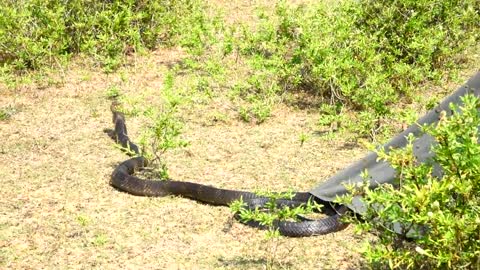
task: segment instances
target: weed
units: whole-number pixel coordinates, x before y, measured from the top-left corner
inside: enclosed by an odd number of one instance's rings
[[[105,245],[108,241],[108,237],[107,235],[103,233],[99,233],[98,235],[97,233],[92,241],[92,244],[97,247],[100,247]]]
[[[302,132],[299,136],[300,146],[304,146],[303,145],[309,138],[308,134],[306,134]]]
[[[171,108],[165,108],[162,110],[155,109],[151,107],[144,113],[148,118],[149,122],[144,129],[139,143],[142,147],[144,155],[155,164],[156,162],[159,175],[164,179],[168,179],[168,174],[167,167],[161,156],[168,150],[180,147],[184,147],[188,145],[187,142],[179,138],[183,124],[174,116],[175,110]]]
[[[284,199],[291,200],[293,196],[293,192],[276,193],[270,192],[257,192],[258,195],[264,197],[269,198],[265,205],[265,212],[261,209],[257,208],[253,210],[245,208],[245,204],[242,199],[233,202],[230,207],[233,212],[239,215],[239,218],[243,221],[255,221],[268,228],[267,234],[271,235],[276,229],[274,223],[275,221],[288,220],[293,220],[297,221],[299,215],[304,215],[309,214],[316,210],[320,210],[321,206],[312,201],[310,201],[297,207],[293,207],[285,206],[279,207],[277,201]]]
[[[16,107],[11,106],[0,107],[0,121],[4,121],[9,119],[18,111]]]
[[[162,179],[168,179],[168,168],[165,162],[162,158],[162,155],[169,150],[181,147],[185,147],[189,144],[180,137],[183,126],[182,121],[176,117],[178,107],[186,102],[185,97],[178,92],[174,90],[175,82],[175,74],[176,66],[166,73],[164,84],[161,94],[164,101],[164,105],[160,107],[149,106],[143,111],[143,115],[147,118],[147,123],[143,129],[141,137],[139,142],[142,147],[144,155],[154,164],[157,175]]]
[[[342,121],[342,119],[343,115],[341,114],[343,107],[344,106],[340,103],[333,105],[325,103],[320,105],[320,117],[318,123],[318,124],[322,126],[330,126],[334,124],[338,127]]]
[[[415,121],[419,118],[418,114],[414,109],[410,108],[404,108],[400,113],[398,118],[400,122],[406,125],[410,125],[415,123]]]
[[[211,88],[209,80],[203,77],[199,78],[196,84],[196,90],[200,92],[201,93],[205,94],[208,98],[212,98],[214,94],[212,88]]]
[[[121,94],[120,95],[120,90],[118,86],[116,85],[111,85],[113,86],[108,87],[106,91],[106,97],[110,99],[114,99],[118,98]]]
[[[243,222],[254,221],[267,228],[265,235],[267,241],[266,250],[267,257],[266,260],[266,268],[272,270],[277,261],[278,256],[277,252],[278,248],[281,243],[279,240],[281,236],[278,230],[275,226],[275,222],[278,221],[292,220],[297,221],[300,215],[306,215],[321,209],[321,205],[311,201],[296,207],[281,206],[276,202],[283,199],[292,199],[294,195],[293,192],[276,193],[265,191],[259,191],[257,194],[268,199],[263,209],[256,208],[254,209],[248,209],[242,199],[234,201],[230,206],[231,211],[235,213]]]
[[[239,110],[239,115],[242,120],[246,122],[250,122],[251,117],[248,109],[244,107],[240,107]]]
[[[176,110],[176,107],[181,104],[185,103],[185,97],[180,94],[178,90],[174,89],[175,81],[175,69],[171,69],[166,73],[165,77],[164,86],[162,92],[162,96],[165,101],[166,101],[167,105],[167,107],[171,109],[172,110]]]
[[[83,227],[85,227],[91,223],[90,218],[87,218],[89,217],[83,215],[79,215],[78,217],[77,215],[77,220],[79,224]]]
[[[434,98],[436,97],[430,99],[426,102],[425,106],[427,110],[431,110],[437,106],[438,104],[439,106],[439,102],[438,98]]]

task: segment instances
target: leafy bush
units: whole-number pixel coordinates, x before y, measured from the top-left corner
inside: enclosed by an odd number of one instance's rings
[[[453,66],[456,55],[468,46],[475,43],[480,36],[477,32],[480,28],[480,2],[476,0],[430,0],[416,1],[410,0],[392,1],[381,1],[365,0],[359,2],[362,8],[348,7],[348,11],[358,18],[355,22],[355,27],[370,38],[369,46],[373,46],[381,61],[380,63],[388,75],[386,79],[393,88],[401,93],[408,93],[414,85],[427,79],[436,79],[442,71]]]
[[[84,53],[93,56],[108,70],[118,67],[122,61],[122,56],[145,49],[152,49],[160,45],[180,44],[190,48],[203,47],[202,31],[209,31],[206,22],[207,18],[203,11],[201,1],[137,0],[119,1],[101,0],[103,1],[83,0],[62,1],[58,0],[29,0],[21,1],[5,0],[0,5],[0,64],[9,64],[17,70],[32,69],[37,69],[57,63],[63,63],[71,54]]]
[[[480,5],[478,0],[423,0],[419,1],[407,0],[383,1],[362,0],[358,1],[344,1],[334,5],[319,3],[314,6],[292,6],[283,1],[278,1],[273,15],[260,14],[260,24],[251,30],[244,26],[239,29],[240,37],[234,42],[226,43],[226,52],[232,51],[232,47],[246,57],[251,68],[251,76],[255,80],[248,80],[247,95],[259,96],[292,91],[304,90],[326,97],[333,104],[339,102],[352,108],[366,111],[373,118],[377,119],[390,114],[390,104],[397,102],[401,97],[413,95],[421,83],[439,80],[441,75],[449,71],[456,62],[456,56],[465,49],[478,41],[480,25]]]
[[[179,119],[175,117],[175,108],[170,107],[159,109],[150,106],[145,112],[145,115],[148,119],[148,124],[143,130],[142,136],[139,142],[142,148],[144,156],[151,161],[155,171],[162,179],[168,179],[168,168],[163,158],[163,154],[169,150],[181,147],[185,147],[189,144],[186,141],[180,138],[183,126],[183,124]]]
[[[436,142],[432,149],[435,154],[434,163],[419,163],[413,153],[413,137],[408,138],[410,143],[406,148],[379,152],[379,157],[388,162],[397,170],[397,178],[394,185],[384,184],[373,190],[368,189],[368,181],[359,189],[350,186],[353,193],[342,200],[350,203],[353,195],[362,193],[367,209],[362,222],[352,218],[360,232],[372,232],[378,237],[366,245],[364,255],[374,267],[398,269],[480,269],[480,146],[479,141],[480,111],[480,103],[478,98],[469,95],[462,98],[463,104],[460,108],[452,104],[451,109],[456,113],[450,117],[443,114],[438,124],[423,127],[424,131],[431,135]],[[443,171],[442,176],[435,176],[431,173],[439,168]]]
[[[161,107],[150,105],[142,112],[147,119],[147,125],[144,127],[140,141],[144,156],[150,161],[157,173],[163,179],[168,179],[168,168],[163,156],[168,151],[177,148],[186,147],[189,143],[181,138],[183,126],[182,120],[177,116],[178,106],[182,105],[185,101],[183,96],[176,92],[174,88],[175,80],[175,67],[166,74],[163,88],[161,92],[161,96],[163,100],[163,104]]]

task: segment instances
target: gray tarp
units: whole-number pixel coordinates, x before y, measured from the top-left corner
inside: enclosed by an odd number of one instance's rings
[[[390,165],[383,161],[377,161],[377,154],[371,151],[368,155],[353,164],[337,173],[326,181],[310,191],[311,194],[325,201],[333,201],[337,195],[341,195],[347,192],[343,184],[346,183],[357,183],[363,181],[361,174],[364,170],[367,170],[370,178],[370,187],[374,188],[380,184],[385,183],[392,183],[395,177],[395,171]],[[453,103],[460,104],[460,97],[468,93],[472,93],[477,96],[480,96],[480,71],[477,74],[468,80],[468,82],[442,101],[439,105],[417,121],[417,123],[411,126],[384,145],[385,149],[394,148],[400,148],[406,146],[407,142],[406,137],[409,133],[413,133],[417,138],[414,142],[414,153],[418,160],[422,162],[433,156],[430,150],[434,138],[426,134],[422,134],[419,125],[428,124],[438,122],[440,112],[445,110],[448,115],[452,114],[448,104]],[[365,207],[358,196],[349,207],[357,213],[364,213]]]

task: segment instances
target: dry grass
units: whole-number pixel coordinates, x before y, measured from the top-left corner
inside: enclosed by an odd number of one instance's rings
[[[211,206],[180,198],[147,198],[131,196],[113,189],[108,183],[113,167],[127,157],[112,145],[113,143],[103,130],[112,127],[108,100],[105,96],[106,89],[113,84],[118,85],[128,95],[143,92],[148,99],[154,99],[162,85],[162,77],[168,65],[179,59],[181,53],[174,51],[158,51],[149,57],[137,59],[132,66],[110,75],[90,70],[84,66],[74,66],[65,72],[64,85],[40,89],[33,85],[14,90],[1,89],[0,106],[14,105],[19,111],[6,121],[0,121],[0,131],[2,142],[0,149],[0,176],[3,181],[0,190],[2,200],[0,212],[0,266],[13,269],[59,269],[70,268],[133,269],[137,268],[154,269],[172,268],[185,269],[261,269],[272,256],[276,256],[276,267],[294,269],[356,269],[360,260],[354,250],[358,241],[352,235],[351,229],[330,235],[309,238],[266,241],[263,232],[242,225],[233,220],[228,208]],[[290,187],[300,190],[308,190],[362,154],[363,150],[344,148],[341,138],[328,141],[315,135],[316,114],[288,107],[277,107],[271,120],[261,125],[246,124],[229,116],[218,122],[212,115],[229,112],[228,99],[218,96],[212,102],[183,109],[181,114],[186,123],[184,137],[191,143],[188,148],[169,153],[166,157],[172,178],[190,180],[222,187],[247,190],[258,189],[284,190]],[[128,118],[128,123],[133,138],[138,138],[141,118]],[[300,147],[299,135],[302,131],[311,137]]]
[[[351,228],[332,235],[297,239],[284,238],[274,241],[266,241],[263,232],[239,224],[231,219],[232,215],[226,207],[215,207],[176,197],[156,198],[135,197],[113,189],[108,183],[113,167],[126,158],[113,144],[103,130],[112,127],[108,101],[104,91],[113,84],[118,84],[127,95],[141,92],[152,99],[162,86],[163,75],[169,65],[182,55],[176,51],[158,51],[149,57],[137,59],[136,64],[110,75],[89,70],[83,66],[73,67],[65,72],[65,82],[62,86],[39,89],[33,86],[15,90],[1,89],[0,107],[13,106],[19,111],[8,120],[0,122],[0,178],[4,181],[0,187],[0,267],[14,269],[91,269],[143,268],[148,269],[262,269],[271,256],[277,257],[275,267],[293,269],[357,269],[362,262],[355,251],[360,240],[354,237]],[[317,114],[285,106],[276,107],[272,118],[262,125],[247,124],[229,116],[228,98],[219,96],[211,102],[182,110],[186,126],[183,136],[191,143],[188,148],[169,153],[166,157],[172,178],[196,181],[221,187],[249,190],[258,189],[284,190],[290,187],[300,190],[308,190],[362,155],[365,151],[356,147],[352,148],[345,147],[342,137],[328,140],[315,135]],[[140,119],[131,118],[128,122],[133,138],[138,136]],[[301,133],[309,134],[309,139],[302,147],[298,138]],[[228,116],[221,122],[211,117],[220,113]]]
[[[275,257],[274,268],[299,269],[359,269],[362,262],[356,251],[361,240],[355,237],[351,227],[337,233],[323,236],[295,239],[289,238],[267,241],[263,232],[244,226],[233,220],[228,208],[211,206],[176,197],[154,198],[135,197],[115,190],[108,183],[113,168],[127,157],[117,149],[103,130],[111,128],[110,102],[105,95],[107,88],[115,84],[127,95],[134,96],[140,93],[146,97],[146,102],[156,103],[168,66],[181,59],[182,54],[178,51],[159,50],[150,56],[133,59],[132,65],[109,75],[87,68],[85,64],[71,67],[62,74],[64,83],[57,86],[26,86],[12,91],[0,85],[0,107],[15,107],[15,114],[0,123],[0,178],[4,182],[0,186],[0,268],[19,269],[264,269],[267,261]],[[326,139],[316,134],[317,113],[283,105],[276,107],[271,118],[261,125],[253,125],[236,120],[230,100],[226,96],[218,95],[207,103],[192,103],[181,109],[181,117],[185,122],[184,138],[191,143],[189,147],[167,153],[166,157],[171,177],[177,180],[188,180],[232,189],[309,190],[365,153],[364,149],[357,147],[346,147],[343,138]],[[128,118],[127,123],[133,139],[138,139],[142,118]],[[236,0],[232,10],[248,11],[250,7]],[[299,137],[304,132],[309,138],[301,147]]]

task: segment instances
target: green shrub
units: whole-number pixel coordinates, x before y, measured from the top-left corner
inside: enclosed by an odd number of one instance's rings
[[[19,1],[3,1],[0,5],[0,59],[1,63],[11,63],[16,69],[36,68],[46,61],[52,63],[60,56],[68,56],[69,52],[69,37],[67,32],[65,19],[63,15],[66,10],[61,8],[52,1],[31,0],[33,1],[24,1],[17,3]]]
[[[175,83],[175,66],[173,69],[166,73],[163,87],[160,92],[163,102],[162,106],[148,105],[143,114],[146,118],[147,122],[143,129],[139,143],[142,149],[142,154],[148,159],[156,174],[162,179],[168,179],[168,168],[163,155],[170,150],[187,146],[188,142],[181,138],[182,132],[184,125],[182,119],[177,116],[178,107],[186,103],[185,97],[178,93],[174,87]]]
[[[455,64],[455,56],[469,46],[475,43],[480,36],[478,32],[480,28],[480,2],[476,0],[424,0],[420,1],[408,0],[397,0],[381,1],[365,0],[360,2],[361,8],[350,7],[346,10],[359,19],[355,20],[355,28],[367,35],[370,40],[369,44],[381,58],[381,64],[388,73],[388,81],[393,88],[401,93],[408,93],[413,86],[428,79],[436,79],[441,72]]]
[[[37,69],[54,64],[61,63],[73,54],[82,53],[93,56],[108,70],[118,67],[123,62],[123,56],[145,49],[152,49],[160,45],[168,45],[179,44],[189,47],[203,47],[202,39],[203,33],[209,31],[206,17],[203,11],[201,1],[137,0],[117,1],[103,0],[99,1],[89,0],[73,0],[69,1],[51,0],[25,0],[21,1],[5,0],[0,5],[0,64],[9,64],[16,70]]]
[[[413,153],[413,136],[409,137],[409,143],[406,148],[379,152],[379,157],[388,162],[397,170],[397,177],[394,186],[389,184],[382,185],[374,190],[368,189],[368,181],[360,188],[349,187],[354,193],[342,199],[346,203],[350,202],[354,194],[362,193],[367,209],[362,222],[352,218],[360,232],[373,232],[377,237],[366,245],[364,255],[374,268],[411,269],[479,269],[480,265],[480,149],[478,129],[480,125],[479,99],[472,96],[462,97],[463,104],[460,108],[451,104],[452,111],[459,112],[450,117],[443,113],[438,125],[424,126],[424,131],[431,135],[436,142],[432,149],[435,154],[433,162],[419,163]],[[442,176],[433,176],[435,162],[443,170]],[[401,225],[394,231],[394,223]]]
[[[376,119],[391,115],[391,104],[417,93],[422,83],[438,81],[443,75],[452,70],[459,54],[466,48],[478,42],[480,26],[480,2],[476,0],[394,0],[384,1],[361,0],[357,1],[343,1],[335,5],[320,3],[313,6],[294,6],[278,0],[274,14],[269,15],[261,14],[259,24],[253,29],[244,26],[239,29],[240,36],[235,47],[248,60],[254,80],[248,80],[248,93],[280,93],[303,90],[325,97],[333,104],[339,102],[351,108],[364,111]],[[225,51],[232,51],[232,42],[228,42]],[[360,133],[370,133],[366,130]]]
[[[144,129],[139,142],[143,150],[142,154],[150,160],[153,166],[158,172],[162,179],[168,179],[168,168],[162,156],[169,150],[181,147],[185,147],[189,144],[186,141],[180,138],[183,126],[183,124],[179,119],[175,117],[175,109],[171,107],[167,107],[160,109],[150,107],[145,111],[145,115],[148,119],[148,123]]]

